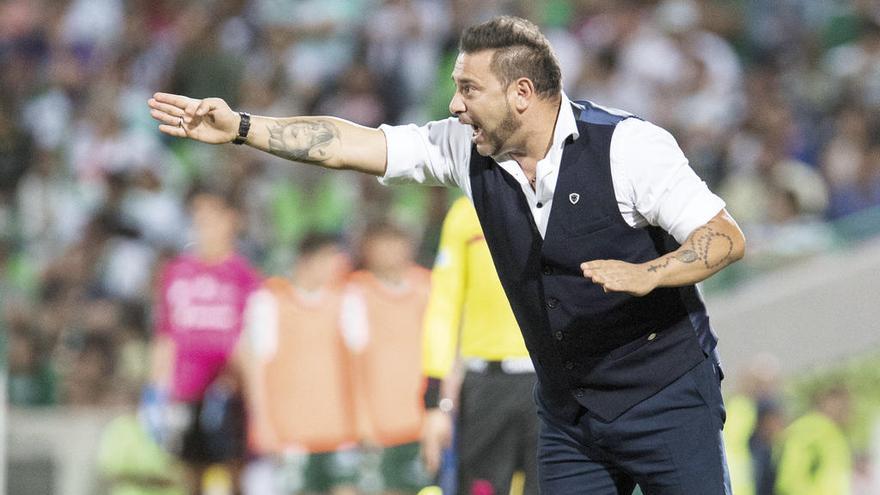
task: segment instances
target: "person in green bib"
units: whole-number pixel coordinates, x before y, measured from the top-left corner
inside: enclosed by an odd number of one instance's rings
[[[780,495],[818,495],[851,494],[852,462],[851,448],[844,432],[844,428],[849,421],[851,412],[849,391],[843,387],[838,385],[822,391],[816,396],[814,409],[796,420],[785,430],[779,453],[779,462],[776,483],[776,492]]]

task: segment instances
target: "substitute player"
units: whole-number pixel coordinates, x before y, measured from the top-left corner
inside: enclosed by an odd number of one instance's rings
[[[419,458],[419,439],[424,412],[419,401],[423,388],[420,353],[422,337],[422,321],[428,297],[430,280],[428,271],[414,264],[414,242],[403,230],[389,223],[371,225],[365,233],[361,245],[363,268],[353,274],[348,285],[343,310],[343,327],[349,347],[352,352],[362,434],[366,441],[383,448],[380,468],[385,494],[416,494],[428,481]]]
[[[249,477],[249,491],[261,495],[297,493],[330,493],[334,495],[354,495],[358,476],[358,458],[349,361],[340,330],[340,308],[342,297],[342,280],[350,265],[337,237],[318,233],[306,234],[300,244],[297,262],[290,279],[275,277],[268,279],[248,303],[245,334],[235,358],[245,378],[245,394],[249,408],[250,448],[271,466],[263,482]]]
[[[194,248],[168,263],[162,270],[157,298],[156,327],[152,368],[152,387],[158,397],[168,397],[179,413],[181,437],[169,441],[187,467],[187,477],[190,493],[201,493],[202,475],[211,464],[223,464],[232,476],[233,487],[245,453],[244,413],[237,389],[237,380],[226,372],[229,358],[239,338],[242,326],[242,315],[247,299],[259,285],[261,277],[244,257],[236,253],[235,246],[239,223],[238,209],[232,196],[220,190],[198,187],[191,192],[189,202],[195,236]]]

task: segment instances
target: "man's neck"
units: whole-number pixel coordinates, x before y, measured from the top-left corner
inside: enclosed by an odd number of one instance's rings
[[[397,287],[404,283],[405,279],[405,274],[407,270],[407,266],[402,266],[398,267],[390,268],[380,270],[376,269],[371,269],[369,270],[380,282],[389,287]]]
[[[215,265],[223,262],[233,254],[234,248],[230,246],[205,246],[201,245],[197,247],[196,251],[198,258],[208,265]]]
[[[291,281],[296,288],[302,291],[312,293],[322,290],[327,284],[326,277],[322,274],[306,268],[299,267],[292,272]]]

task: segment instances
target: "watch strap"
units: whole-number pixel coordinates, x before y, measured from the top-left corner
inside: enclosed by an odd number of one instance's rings
[[[237,145],[241,145],[247,142],[247,139],[250,127],[250,115],[245,112],[239,112],[240,117],[240,122],[238,131],[238,135],[233,139],[232,143]]]

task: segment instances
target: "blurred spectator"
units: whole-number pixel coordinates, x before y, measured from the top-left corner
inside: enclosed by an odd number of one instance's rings
[[[854,157],[858,167],[853,181],[841,185],[833,190],[828,215],[832,218],[840,218],[866,209],[880,206],[880,140],[865,149],[860,156]]]
[[[767,419],[775,419],[779,416],[771,416],[767,413],[779,413],[775,406],[780,396],[779,362],[774,356],[763,354],[753,358],[742,372],[738,382],[738,391],[725,399],[725,407],[727,411],[727,420],[723,432],[729,465],[732,487],[735,493],[743,495],[772,494],[773,459],[766,456],[774,449],[776,431],[771,428],[776,423],[769,423]],[[765,491],[765,479],[770,478],[770,492]]]
[[[356,409],[362,439],[368,446],[381,448],[381,493],[388,495],[415,494],[429,484],[428,475],[421,466],[419,441],[424,412],[420,404],[423,382],[421,370],[422,323],[430,286],[428,271],[414,264],[415,247],[411,236],[399,227],[389,223],[377,223],[368,226],[361,239],[360,250],[363,269],[353,273],[348,283],[342,309],[342,323],[346,342],[352,354]]]
[[[269,278],[248,302],[246,328],[235,362],[245,378],[247,403],[249,407],[249,443],[258,460],[249,466],[245,484],[246,493],[265,495],[301,493],[326,493],[341,495],[357,493],[358,455],[354,448],[357,437],[353,405],[352,376],[340,326],[340,312],[343,278],[349,270],[349,261],[336,236],[309,232],[299,245],[297,262],[289,279],[278,277]]]
[[[436,0],[381,0],[378,6],[367,18],[362,27],[365,40],[365,61],[374,72],[382,75],[379,86],[386,100],[386,107],[391,121],[408,120],[414,118],[424,120],[424,115],[412,115],[414,107],[430,95],[432,89],[433,77],[440,56],[441,46],[440,42],[447,33],[447,24],[434,22],[435,19],[447,17],[447,6]],[[352,121],[363,123],[356,119]]]
[[[828,237],[816,223],[822,216],[828,203],[828,192],[822,177],[814,168],[794,157],[799,131],[791,122],[791,110],[782,106],[769,109],[752,109],[753,113],[760,114],[760,128],[745,132],[736,137],[729,151],[732,155],[741,160],[735,164],[736,168],[722,183],[721,194],[725,199],[732,214],[736,215],[754,251],[769,251],[792,255],[817,252],[829,247]]]
[[[38,265],[44,265],[61,254],[61,250],[79,237],[88,220],[88,211],[92,206],[82,193],[75,183],[66,179],[61,171],[57,155],[41,151],[35,164],[22,179],[17,192],[17,206],[19,229],[24,242],[31,247],[28,254]]]
[[[848,391],[840,384],[820,391],[815,396],[813,409],[793,422],[784,432],[780,448],[776,492],[780,495],[810,495],[851,494],[852,472],[853,463],[851,449],[843,431],[851,417],[851,399]]]
[[[822,172],[830,187],[833,203],[835,192],[858,182],[863,153],[871,139],[868,119],[863,108],[852,105],[847,105],[837,110],[833,115],[829,116],[833,120],[831,136],[826,145],[820,163]]]
[[[226,371],[228,361],[238,340],[243,324],[242,316],[247,299],[260,283],[259,276],[246,259],[236,253],[235,242],[239,226],[239,215],[235,198],[220,189],[195,188],[190,196],[190,205],[195,233],[194,249],[174,259],[163,270],[158,289],[152,372],[152,387],[159,404],[166,396],[185,417],[180,439],[173,439],[176,452],[187,467],[187,485],[190,493],[201,493],[204,472],[212,464],[224,464],[234,481],[245,455],[245,437],[243,411],[237,395],[237,384]]]
[[[754,469],[755,495],[774,495],[777,472],[777,465],[774,451],[778,445],[787,420],[782,409],[781,404],[777,398],[764,398],[757,401],[755,429],[749,440],[749,447],[752,458],[752,464]]]
[[[173,91],[185,91],[202,98],[212,95],[224,98],[234,106],[239,105],[240,85],[244,77],[244,67],[241,55],[246,52],[249,35],[246,24],[236,17],[234,4],[241,2],[220,1],[211,3],[190,3],[181,11],[176,19],[176,33],[180,46],[169,83],[169,89]]]
[[[854,467],[852,487],[852,495],[871,495],[877,492],[877,489],[880,484],[880,479],[878,479],[872,457],[867,452],[863,452],[856,455],[854,461]]]
[[[363,0],[255,0],[253,4],[256,19],[279,46],[279,50],[292,91],[301,98],[309,101],[320,91],[320,87],[325,81],[335,79],[344,71],[348,63],[353,59],[355,50],[355,26],[367,3]]]
[[[850,43],[835,47],[829,50],[825,58],[825,63],[827,70],[838,86],[843,86],[843,92],[852,96],[859,105],[875,109],[880,107],[880,53],[880,14],[875,13],[873,18],[865,16],[859,19],[858,38]]]
[[[119,309],[112,301],[93,300],[81,309],[80,317],[74,327],[66,329],[62,336],[63,347],[59,352],[59,359],[68,361],[61,376],[60,393],[64,402],[73,406],[98,405],[104,406],[108,402],[111,383],[106,378],[115,376],[118,357],[111,332],[119,329]]]
[[[110,406],[119,408],[123,411],[106,425],[98,442],[98,467],[108,488],[107,495],[184,495],[182,484],[182,475],[172,456],[161,448],[150,435],[138,413],[137,407],[140,390],[140,381],[118,380],[112,385]]]
[[[31,136],[15,125],[12,120],[13,113],[9,105],[0,103],[0,205],[8,204],[13,197],[19,182],[21,178],[30,167],[34,158],[34,149]]]
[[[29,322],[27,313],[21,312],[7,316],[8,389],[7,398],[11,406],[47,406],[56,404],[56,382],[53,363],[49,360],[49,356],[42,347],[46,344],[41,342],[38,334]]]

